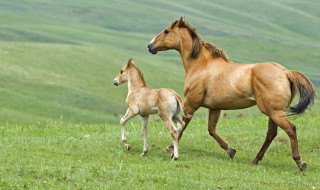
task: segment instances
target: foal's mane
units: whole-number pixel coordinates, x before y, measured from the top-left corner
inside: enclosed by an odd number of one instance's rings
[[[226,61],[229,61],[227,57],[227,56],[222,49],[220,49],[213,45],[212,44],[203,42],[200,36],[194,28],[188,24],[185,20],[181,19],[178,21],[176,21],[172,23],[171,28],[173,28],[178,22],[178,27],[181,28],[186,28],[188,31],[191,37],[193,42],[192,45],[192,49],[190,53],[189,58],[196,59],[199,55],[201,51],[202,45],[209,51],[214,58],[222,58]]]
[[[146,82],[145,81],[142,73],[138,67],[134,64],[130,64],[130,68],[131,67],[137,70],[139,77],[140,77],[144,87],[145,85],[146,87]],[[132,61],[133,61],[132,57],[129,61],[129,62]]]

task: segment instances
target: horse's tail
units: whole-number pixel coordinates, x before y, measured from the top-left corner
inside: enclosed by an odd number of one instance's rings
[[[299,72],[295,71],[289,71],[287,75],[289,80],[291,84],[291,89],[292,99],[293,99],[295,95],[297,90],[298,90],[300,95],[298,104],[294,106],[290,106],[288,111],[292,113],[291,114],[299,116],[302,115],[309,106],[314,103],[314,99],[316,95],[312,82],[304,75]]]
[[[187,113],[186,114],[183,108],[183,105],[181,97],[175,92],[174,93],[178,106],[182,112],[183,113],[183,117],[188,118],[190,117]]]

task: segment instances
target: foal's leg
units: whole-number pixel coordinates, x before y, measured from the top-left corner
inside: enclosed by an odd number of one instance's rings
[[[127,109],[126,114],[121,118],[120,122],[122,137],[121,136],[122,140],[122,141],[124,145],[127,150],[130,150],[131,148],[130,144],[127,143],[127,141],[125,133],[125,124],[127,121],[137,115],[134,113],[129,109]]]
[[[186,100],[184,102],[184,106],[183,108],[185,113],[189,114],[188,115],[187,117],[183,116],[182,121],[183,119],[184,125],[182,125],[181,129],[179,131],[178,140],[179,142],[181,138],[185,129],[186,129],[193,116],[194,113],[199,107],[194,108],[194,107],[189,106],[188,102],[187,101],[187,97]],[[165,148],[165,151],[169,153],[171,153],[173,150],[173,143],[171,144]]]
[[[146,155],[148,151],[147,138],[147,130],[148,120],[149,116],[143,116],[142,125],[142,132],[144,140],[143,152],[142,152],[141,156],[145,156]]]
[[[269,117],[268,127],[268,131],[266,136],[265,141],[260,150],[253,161],[252,160],[252,164],[257,165],[260,160],[262,160],[263,157],[265,153],[272,141],[277,135],[277,131],[278,127],[276,123],[270,118]]]
[[[178,158],[178,134],[177,130],[173,124],[173,122],[170,117],[162,115],[160,115],[160,116],[164,122],[166,126],[169,130],[173,139],[173,154],[172,158],[173,156],[173,161],[177,160]]]
[[[176,123],[178,128],[177,129],[178,136],[179,138],[182,129],[185,125],[185,123],[186,122],[182,121],[177,115],[173,117],[173,121]],[[164,149],[164,151],[170,154],[173,154],[174,152],[174,143],[171,144]]]
[[[177,127],[178,135],[180,134],[180,132],[184,126],[185,125],[184,121],[183,121],[178,117],[180,116],[175,115],[173,118],[173,120],[176,124],[178,128]]]
[[[236,150],[231,147],[229,147],[227,143],[216,133],[216,127],[221,111],[222,110],[209,110],[208,128],[209,134],[219,143],[220,147],[224,149],[226,151],[230,158],[232,158],[235,156]]]

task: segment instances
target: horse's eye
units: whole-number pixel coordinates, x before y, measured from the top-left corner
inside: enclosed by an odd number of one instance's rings
[[[120,70],[120,74],[124,73],[123,72],[123,70]]]
[[[170,32],[167,30],[168,29],[164,30],[164,34],[168,34]]]

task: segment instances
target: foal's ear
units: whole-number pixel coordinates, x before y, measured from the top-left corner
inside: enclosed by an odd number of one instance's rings
[[[129,68],[134,65],[133,57],[132,59],[131,57],[128,61],[127,66]]]

